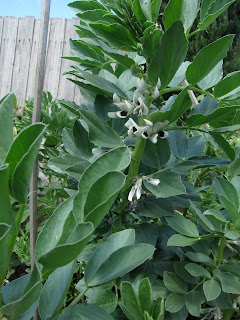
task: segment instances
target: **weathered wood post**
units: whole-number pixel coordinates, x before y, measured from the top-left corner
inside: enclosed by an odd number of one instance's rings
[[[45,69],[45,64],[47,44],[48,36],[48,28],[49,22],[50,6],[51,0],[42,0],[41,24],[39,37],[38,54],[37,63],[35,77],[34,100],[33,112],[32,119],[32,123],[40,122],[41,115],[41,111],[42,95],[44,79]],[[33,169],[30,185],[29,207],[30,211],[30,240],[31,262],[31,267],[33,270],[34,262],[34,253],[37,236],[37,190],[38,168],[38,164],[37,159]]]

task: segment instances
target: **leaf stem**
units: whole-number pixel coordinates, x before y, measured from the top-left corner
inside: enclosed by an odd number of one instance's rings
[[[189,38],[201,31],[203,30],[200,29],[196,29],[196,30],[190,33],[189,33],[187,37]]]
[[[70,306],[77,304],[85,294],[88,290],[89,288],[90,287],[85,287],[85,288],[82,292],[81,291],[78,295],[69,305]]]
[[[210,93],[206,91],[199,88],[197,88],[193,86],[189,85],[188,88],[188,90],[192,90],[192,91],[206,95],[214,99],[219,101],[219,99],[217,99]],[[166,89],[162,89],[159,94],[160,94],[160,96],[164,94],[173,92],[178,91],[183,91],[186,87],[181,86],[177,86],[175,87],[168,88]]]

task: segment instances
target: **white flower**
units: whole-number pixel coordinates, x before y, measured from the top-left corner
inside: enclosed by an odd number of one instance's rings
[[[114,104],[122,111],[112,112],[108,112],[108,116],[111,118],[125,118],[130,115],[133,111],[134,108],[132,104],[126,100],[121,100],[115,93],[113,96],[113,100]]]
[[[154,124],[150,121],[146,119],[144,119],[144,120],[147,125],[144,129],[142,135],[143,138],[146,139],[150,139],[153,144],[157,143],[157,138],[159,137],[162,139],[166,138],[168,136],[168,132],[163,131],[164,128],[168,125],[169,121],[165,120],[164,122],[158,122],[153,125]]]
[[[146,105],[144,103],[141,97],[140,96],[137,100],[136,106],[133,112],[133,113],[138,115],[139,116],[147,115],[148,113],[148,109]]]
[[[136,182],[135,184],[131,189],[128,196],[128,200],[131,202],[135,194],[137,199],[137,200],[141,198],[142,182],[144,180],[148,183],[149,183],[155,186],[159,186],[157,185],[161,182],[160,181],[159,179],[154,179],[146,176],[142,176],[142,178],[139,178]]]
[[[142,176],[143,180],[144,180],[151,184],[155,186],[159,186],[157,185],[161,182],[160,181],[159,179],[154,179],[146,176]]]
[[[152,97],[156,99],[159,97],[159,91],[158,86],[156,86],[153,93],[152,92]]]
[[[148,93],[148,90],[147,85],[142,77],[142,79],[139,79],[138,77],[137,84],[137,89],[143,94]]]
[[[128,200],[131,201],[132,201],[134,195],[136,194],[136,196],[137,200],[141,198],[142,182],[142,178],[141,178],[137,180],[135,184],[131,189],[128,196]]]
[[[138,126],[132,118],[130,118],[125,124],[125,126],[129,129],[128,132],[129,137],[137,137],[141,136],[143,129],[143,127]]]

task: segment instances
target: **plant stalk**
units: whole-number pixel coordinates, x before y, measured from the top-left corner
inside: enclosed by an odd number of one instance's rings
[[[231,320],[234,313],[234,309],[227,309],[229,310],[224,310],[223,312],[223,316],[221,320]]]
[[[88,290],[89,288],[90,287],[85,287],[85,288],[82,292],[81,291],[78,295],[69,305],[70,306],[77,304],[85,294]]]
[[[223,259],[224,247],[225,249],[226,243],[226,237],[222,237],[220,240],[219,251],[218,250],[217,264],[220,265],[222,263]]]

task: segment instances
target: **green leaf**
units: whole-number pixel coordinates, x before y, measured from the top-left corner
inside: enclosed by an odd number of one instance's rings
[[[199,317],[201,308],[201,305],[205,300],[203,295],[202,292],[196,290],[194,291],[190,291],[185,297],[186,306],[190,314],[196,317]]]
[[[163,277],[164,285],[171,291],[175,293],[181,294],[185,294],[187,292],[188,286],[186,282],[182,280],[179,276],[174,273],[165,271],[163,275]]]
[[[54,318],[56,320],[67,320],[71,319],[92,320],[114,320],[114,318],[107,312],[102,308],[96,305],[88,304],[76,304],[78,305],[71,306],[63,309],[62,313]]]
[[[199,239],[197,238],[187,237],[180,234],[174,234],[168,239],[167,246],[182,246],[180,247],[190,246],[197,242]]]
[[[134,241],[134,230],[125,230],[114,234],[110,236],[106,242],[98,247],[94,252],[86,267],[85,272],[85,282],[88,287],[93,287],[110,281],[132,270],[141,264],[149,258],[153,254],[154,248],[153,246],[146,244],[139,244],[133,245]],[[130,258],[134,255],[134,260]]]
[[[216,274],[216,277],[219,278],[221,283],[222,289],[225,293],[240,294],[240,282],[238,278],[232,274],[228,272],[221,272]]]
[[[65,243],[61,243],[59,244],[51,250],[50,250],[39,258],[38,262],[42,264],[45,268],[50,269],[54,269],[65,265],[69,263],[77,257],[84,248],[88,242],[91,234],[94,230],[92,223],[81,223],[74,228],[72,232],[69,236]]]
[[[66,228],[67,223],[65,223],[69,221],[69,217],[73,208],[73,203],[74,195],[64,202],[58,207],[55,210],[51,216],[47,221],[38,237],[35,250],[35,258],[37,262],[40,258],[42,256],[56,247],[60,239],[64,237],[66,240],[69,236],[70,232],[72,232],[71,228]]]
[[[132,229],[128,229],[120,232],[115,233],[108,237],[107,241],[101,245],[97,247],[90,259],[87,265],[85,272],[85,279],[89,279],[93,277],[96,270],[100,268],[101,266],[110,256],[113,253],[117,250],[125,246],[133,245],[135,240],[135,231]]]
[[[143,44],[143,49],[142,53],[143,55],[152,59],[155,57],[158,51],[158,48],[162,34],[162,30],[158,29],[154,29],[145,40]]]
[[[172,154],[176,157],[180,159],[185,159],[188,153],[188,140],[186,134],[180,130],[171,130],[169,133],[168,137],[168,141],[169,141]]]
[[[158,179],[160,179],[160,182],[158,186],[154,186],[150,184],[145,181],[144,182],[145,187],[157,197],[166,198],[177,195],[184,194],[186,193],[186,190],[182,182],[181,183],[181,178],[179,174],[172,172],[160,172],[153,175],[153,178]]]
[[[223,127],[211,130],[214,132],[226,133],[231,132],[238,131],[240,129],[240,125],[233,125],[231,126]]]
[[[99,158],[94,162],[86,169],[79,182],[79,190],[74,200],[73,211],[77,222],[79,223],[84,221],[84,208],[89,191],[94,183],[101,177],[107,173],[111,171],[120,171],[125,169],[129,165],[130,161],[130,152],[128,148],[124,147],[120,147],[116,149],[108,152]]]
[[[88,72],[78,69],[78,72],[82,78],[89,82],[92,85],[104,91],[108,96],[112,97],[115,92],[119,97],[126,99],[128,99],[128,98],[124,92],[111,82],[107,80],[100,76],[92,74]]]
[[[150,282],[148,278],[145,278],[141,280],[139,287],[139,299],[141,306],[142,309],[150,314],[152,309],[152,291]]]
[[[100,95],[97,95],[95,100],[94,107],[95,111],[97,115],[101,120],[105,122],[109,119],[108,114],[108,112],[112,110],[114,108],[112,99],[109,99],[108,97]]]
[[[135,245],[131,245],[123,247],[119,249],[112,253],[106,261],[104,261],[91,277],[87,276],[87,268],[89,264],[94,263],[94,253],[91,258],[86,268],[85,277],[85,281],[88,287],[97,286],[104,283],[108,282],[131,271],[140,265],[144,262],[151,257],[155,249],[152,245],[146,244],[137,244]],[[134,257],[134,259],[131,258]]]
[[[116,23],[112,23],[112,24],[105,22],[98,22],[94,23],[90,23],[89,25],[98,36],[105,38],[107,42],[113,46],[114,48],[123,50],[128,51],[136,51],[137,45],[136,41],[133,39],[128,29],[121,25]]]
[[[3,301],[4,305],[0,308],[0,312],[7,315],[15,318],[29,309],[32,305],[39,297],[41,290],[41,279],[38,270],[35,265],[35,267],[29,278],[28,275],[18,279],[11,282],[6,286],[2,287],[1,292],[3,297]]]
[[[232,161],[235,159],[236,153],[235,155],[235,150],[231,147],[227,140],[220,134],[218,133],[213,133],[213,132],[209,134],[211,134],[215,141],[223,151],[224,151],[231,161]],[[225,109],[224,107],[223,109]]]
[[[158,139],[157,143],[155,144],[154,144],[148,139],[146,142],[143,154],[141,161],[146,165],[152,168],[156,168],[159,169],[163,167],[168,161],[170,158],[171,153],[170,150],[168,139]]]
[[[163,300],[160,296],[156,301],[154,307],[152,315],[153,319],[154,320],[164,320],[164,316],[165,312],[164,307],[164,298]]]
[[[87,131],[84,128],[80,123],[79,121],[75,121],[73,131],[73,133],[75,144],[80,153],[83,158],[89,159],[92,155],[92,150],[94,146],[92,143],[90,143]]]
[[[223,195],[219,195],[219,199],[221,203],[227,210],[229,214],[230,218],[233,223],[237,223],[236,222],[239,218],[239,212],[238,210],[233,203],[228,198]]]
[[[166,199],[160,198],[162,199],[157,199],[154,197],[148,197],[144,200],[142,200],[138,201],[138,215],[146,217],[157,218],[166,216],[170,216],[174,215],[174,211],[173,204],[171,200],[166,198]]]
[[[190,113],[186,121],[189,126],[196,126],[201,125],[207,123],[213,123],[213,124],[217,121],[231,121],[234,117],[236,113],[236,112],[239,108],[238,106],[224,107],[219,108],[218,103],[217,101],[209,97],[205,97],[198,105],[194,107]]]
[[[239,183],[237,182],[240,177],[239,178],[240,172],[240,158],[236,158],[229,166],[227,172],[228,178],[232,178],[232,183],[235,187],[238,192],[239,196],[240,194],[238,190],[239,190]],[[235,183],[233,181],[236,181],[236,186]]]
[[[5,157],[7,154],[13,139],[13,117],[14,99],[14,95],[15,94],[11,93],[7,95],[0,101],[0,164],[4,162]]]
[[[10,254],[11,254],[9,251],[9,239],[11,226],[8,225],[4,223],[0,223],[0,253],[1,257],[0,272],[0,278],[3,279],[5,278],[5,275],[8,269]]]
[[[137,225],[134,227],[136,236],[135,243],[135,244],[140,243],[146,243],[156,246],[156,244],[158,236],[158,232],[157,228],[153,225],[148,223],[143,223],[138,225]]]
[[[194,60],[189,66],[187,70],[186,77],[188,82],[193,85],[199,82],[209,74],[212,70],[222,59],[226,57],[227,52],[233,41],[234,35],[227,35],[210,44],[202,49],[198,54]],[[206,61],[206,56],[208,58]]]
[[[200,209],[194,205],[192,201],[190,201],[190,207],[196,215],[198,219],[200,222],[200,223],[203,227],[205,229],[208,231],[215,231],[214,227],[207,217],[203,215]]]
[[[237,0],[215,0],[217,1],[209,0],[204,0],[202,4],[201,15],[201,21],[198,25],[198,28],[202,30],[206,29],[213,21],[227,9],[230,5],[236,1]]]
[[[92,222],[94,228],[96,228],[110,209],[118,194],[124,185],[126,180],[125,175],[120,172],[116,171],[111,171],[113,172],[109,172],[97,180],[92,186],[88,193],[84,210],[84,222]]]
[[[228,222],[227,221],[221,213],[216,210],[212,209],[209,209],[207,210],[202,214],[205,215],[222,224],[223,225],[224,225]]]
[[[240,91],[240,71],[236,72],[234,72],[229,74],[221,81],[215,86],[214,91],[214,95],[216,98],[220,98],[223,99],[235,93]]]
[[[200,280],[200,277],[197,276],[197,277],[191,275],[185,268],[185,267],[188,263],[188,262],[183,260],[181,261],[175,261],[174,264],[174,270],[178,276],[179,276],[186,282],[187,282],[191,284],[198,284]]]
[[[140,306],[139,302],[134,292],[134,290],[130,282],[122,281],[120,286],[121,296],[123,308],[134,318],[141,320],[143,320],[143,313]]]
[[[216,267],[215,263],[210,257],[205,254],[198,252],[187,252],[185,255],[190,259],[195,262],[199,262],[207,265],[208,266],[212,267]]]
[[[106,284],[108,285],[91,288],[85,294],[87,303],[90,304],[95,304],[99,306],[105,310],[109,313],[113,313],[116,308],[118,304],[118,300],[116,294],[112,291],[112,287],[111,283],[110,285]]]
[[[211,278],[211,275],[210,274],[205,268],[198,264],[192,263],[188,263],[185,267],[185,268],[191,275],[196,277],[200,276],[202,277]]]
[[[205,90],[214,86],[215,85],[222,79],[223,75],[223,60],[221,60],[212,70],[208,75],[199,82],[198,85],[201,89]]]
[[[186,87],[177,97],[170,109],[164,112],[156,112],[152,113],[148,116],[148,120],[149,120],[155,123],[158,122],[162,122],[166,120],[168,120],[170,124],[177,120],[180,117],[191,107],[192,103],[192,102],[187,91]]]
[[[100,3],[94,1],[88,0],[82,0],[80,1],[75,1],[71,3],[68,4],[68,6],[78,12],[86,12],[84,11],[89,10],[100,9],[105,10],[105,7]]]
[[[183,216],[179,214],[176,215],[171,217],[166,217],[166,220],[169,225],[175,230],[183,235],[187,236],[188,237],[198,238],[199,237],[199,233],[197,228],[195,224],[188,219]]]
[[[159,18],[159,13],[162,1],[163,0],[152,0],[151,2],[151,6],[152,14],[153,22],[157,22],[158,16]]]
[[[21,203],[25,203],[28,193],[29,184],[32,172],[33,167],[36,159],[39,147],[46,127],[42,124],[38,123],[39,124],[34,124],[21,131],[12,144],[8,153],[6,157],[5,162],[9,164],[9,178],[11,186],[11,193],[14,198]]]
[[[83,121],[87,124],[89,131],[89,140],[95,144],[99,146],[107,147],[111,148],[115,148],[120,146],[124,144],[123,143],[122,141],[116,133],[106,124],[102,122],[94,112],[87,110],[82,110],[78,112],[80,112],[80,116]]]
[[[237,210],[239,207],[239,199],[238,194],[234,186],[228,181],[222,178],[218,177],[214,180],[214,186],[216,193],[218,196],[222,195],[228,199],[235,207]]]
[[[203,286],[203,290],[207,301],[211,301],[214,300],[220,295],[221,291],[220,285],[219,285],[217,281],[212,278],[212,279],[205,282],[204,282]]]
[[[153,83],[157,83],[159,77],[161,81],[161,87],[164,88],[168,85],[181,65],[185,59],[187,51],[188,46],[188,42],[185,35],[183,25],[181,21],[176,21],[164,34],[161,39],[157,54],[155,58],[152,61],[149,67],[148,74],[149,78]],[[159,63],[159,61],[164,61],[164,63]]]
[[[71,283],[75,267],[76,261],[74,261],[63,267],[57,269],[50,275],[48,279],[45,283],[41,293],[40,298],[38,310],[42,320],[46,320],[50,318],[55,316],[60,310],[65,299]]]
[[[164,12],[163,18],[163,22],[165,27],[165,29],[167,29],[177,20],[181,20],[183,23],[186,34],[190,29],[197,15],[197,14],[199,7],[199,1],[197,0],[170,0]]]
[[[10,226],[12,230],[11,233],[14,231],[15,227],[15,221],[10,201],[9,192],[9,188],[8,184],[9,178],[8,179],[9,168],[8,164],[7,164],[0,167],[0,182],[1,180],[0,187],[0,221],[1,225],[2,223]]]
[[[165,302],[165,307],[167,312],[168,311],[172,313],[175,313],[179,311],[185,304],[185,295],[175,294],[177,293],[171,293],[167,298]]]

